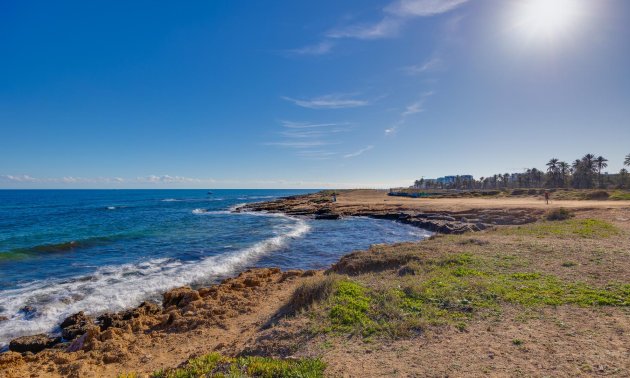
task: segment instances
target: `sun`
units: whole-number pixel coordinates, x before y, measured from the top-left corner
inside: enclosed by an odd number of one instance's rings
[[[515,11],[515,28],[524,36],[530,39],[534,39],[552,41],[570,35],[579,24],[580,19],[583,12],[582,0],[523,0],[517,4]]]

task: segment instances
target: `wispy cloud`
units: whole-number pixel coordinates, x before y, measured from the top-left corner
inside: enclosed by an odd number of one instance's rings
[[[389,37],[397,35],[403,23],[399,18],[385,17],[381,21],[371,24],[359,24],[333,29],[326,33],[327,38],[352,38],[369,40],[370,39],[377,39]]]
[[[409,116],[420,113],[425,111],[424,105],[428,98],[434,95],[434,91],[430,91],[422,94],[419,100],[410,104],[406,106],[404,111],[400,115],[400,119],[395,123],[389,127],[384,130],[386,136],[392,136],[396,134],[406,123]]]
[[[401,114],[402,117],[405,117],[425,111],[424,106],[424,104],[428,98],[432,96],[435,93],[431,91],[430,92],[426,92],[422,94],[421,98],[417,101],[407,106],[403,112]]]
[[[350,25],[333,29],[326,33],[326,37],[334,39],[344,38],[367,39],[376,39],[392,37],[396,36],[408,21],[413,18],[422,17],[430,17],[451,11],[469,1],[470,0],[397,0],[386,6],[383,10],[383,14],[378,22],[358,24]]]
[[[336,144],[339,142],[319,141],[315,140],[313,141],[291,141],[275,142],[271,142],[265,143],[266,145],[293,148],[299,149],[317,147],[326,146]]]
[[[384,130],[386,136],[392,136],[396,135],[400,128],[404,125],[405,121],[404,116],[403,118],[399,120],[395,123],[389,127]]]
[[[443,69],[444,67],[444,63],[442,59],[438,57],[433,57],[421,64],[409,66],[403,68],[403,71],[410,75],[418,75]]]
[[[300,122],[288,121],[284,120],[279,122],[286,128],[298,129],[311,128],[317,128],[334,126],[349,125],[349,123],[318,123]]]
[[[310,160],[328,160],[333,158],[339,154],[336,152],[324,150],[303,150],[298,152],[297,150],[296,155],[302,158]]]
[[[289,101],[301,107],[312,109],[337,109],[361,107],[369,105],[369,101],[352,98],[350,95],[340,94],[330,94],[328,95],[322,96],[310,99],[297,99],[289,97],[282,97],[284,100]]]
[[[191,183],[210,182],[215,181],[212,179],[198,179],[179,176],[161,175],[154,175],[132,178],[110,177],[80,177],[70,176],[42,178],[34,177],[27,175],[0,175],[0,182],[11,183],[25,183],[48,184],[121,184],[125,183],[129,184],[144,183]]]
[[[316,44],[305,46],[301,48],[289,50],[286,52],[290,55],[309,55],[313,56],[324,55],[330,53],[335,45],[333,41],[325,40]]]
[[[135,180],[138,182],[157,183],[198,183],[202,182],[215,181],[211,179],[207,179],[201,180],[202,179],[184,177],[180,176],[160,175],[150,175],[143,177],[139,177]]]
[[[398,0],[387,6],[384,10],[386,12],[401,17],[429,17],[448,12],[467,2],[469,0]]]
[[[344,155],[344,158],[353,158],[359,156],[368,151],[372,150],[375,147],[371,145],[370,145],[355,152]]]
[[[37,179],[28,175],[0,175],[0,180],[7,182],[15,182],[19,183],[26,182],[35,182],[39,179]]]
[[[407,106],[405,111],[402,114],[403,118],[404,117],[418,113],[425,111],[422,107],[423,103],[423,101],[419,101]]]
[[[281,140],[264,143],[265,145],[289,149],[299,158],[310,160],[328,160],[340,154],[330,146],[341,145],[341,140],[339,134],[347,132],[353,129],[350,123],[345,122],[323,123],[301,122],[289,121],[285,120],[280,122],[283,127],[277,134],[281,136]]]

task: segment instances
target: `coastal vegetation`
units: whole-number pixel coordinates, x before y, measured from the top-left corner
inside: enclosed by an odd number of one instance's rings
[[[546,170],[541,170],[537,168],[529,168],[519,173],[500,173],[476,179],[468,175],[450,177],[446,180],[420,179],[415,181],[413,187],[423,189],[443,189],[476,190],[503,189],[532,188],[553,188],[558,189],[562,188],[585,189],[627,189],[630,185],[630,179],[627,169],[623,168],[616,174],[605,173],[609,160],[602,156],[596,156],[590,153],[570,163],[552,157],[546,164]],[[625,157],[624,166],[630,166],[630,154]]]
[[[547,306],[572,305],[582,307],[594,307],[603,306],[630,307],[630,283],[610,282],[590,283],[545,269],[541,264],[534,264],[535,255],[541,253],[544,244],[529,245],[529,241],[538,239],[565,239],[567,244],[571,244],[575,237],[598,241],[618,235],[622,231],[606,221],[595,219],[570,219],[563,221],[549,221],[518,227],[509,227],[473,239],[469,235],[437,237],[422,244],[403,244],[395,246],[378,246],[365,253],[366,273],[350,276],[336,272],[316,279],[326,283],[326,296],[319,298],[306,312],[313,320],[315,333],[349,334],[365,338],[381,337],[396,338],[415,335],[437,326],[451,326],[464,331],[471,320],[482,318],[500,318],[504,307],[511,306],[522,312]],[[369,254],[378,254],[394,261],[408,260],[393,273],[377,271],[369,258]],[[503,252],[506,245],[514,238],[528,241],[519,246],[520,253],[515,255]],[[315,290],[318,286],[311,280],[296,290]],[[555,261],[556,266],[575,267],[576,263],[569,264],[565,261]],[[429,251],[440,251],[440,257]]]
[[[195,378],[199,377],[216,378],[245,378],[250,377],[273,378],[277,377],[296,378],[317,378],[322,377],[326,365],[318,359],[305,359],[283,360],[259,357],[248,357],[230,358],[217,353],[211,353],[200,357],[189,360],[184,367],[168,370],[162,370],[154,373],[151,378]],[[135,378],[132,376],[124,376],[120,378]]]

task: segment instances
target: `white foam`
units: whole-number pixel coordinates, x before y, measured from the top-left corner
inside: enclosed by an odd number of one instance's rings
[[[162,199],[161,202],[207,202],[222,201],[225,199],[223,198],[198,198],[180,199],[168,198],[166,199]]]
[[[25,284],[18,288],[2,292],[0,299],[0,315],[7,316],[9,320],[0,322],[0,348],[17,336],[54,332],[57,325],[66,317],[79,311],[84,311],[93,315],[110,311],[118,311],[135,306],[149,298],[158,298],[161,293],[176,287],[206,282],[219,277],[233,274],[240,269],[254,264],[258,259],[283,247],[290,240],[304,236],[311,228],[304,220],[286,217],[293,220],[293,224],[278,226],[275,236],[233,253],[209,257],[197,262],[183,262],[173,259],[154,259],[135,264],[101,267],[93,275],[65,281],[52,279]],[[30,320],[18,311],[26,305],[33,305],[38,310]]]
[[[209,212],[206,209],[198,208],[191,211],[193,212],[191,213],[196,214],[203,214]]]
[[[118,207],[112,206],[108,206],[107,209],[110,210],[114,210]]]

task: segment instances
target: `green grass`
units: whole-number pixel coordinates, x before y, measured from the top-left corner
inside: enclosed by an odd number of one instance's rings
[[[323,373],[326,365],[318,359],[282,360],[258,357],[246,357],[232,358],[223,356],[217,353],[212,353],[201,357],[189,360],[185,367],[164,371],[159,371],[154,373],[151,377],[158,378],[191,378],[195,377],[232,378],[250,377],[273,378],[312,378],[323,377]]]
[[[388,281],[384,287],[369,288],[357,281],[342,279],[336,282],[331,295],[322,301],[324,311],[316,323],[323,325],[318,331],[331,331],[368,337],[377,334],[395,337],[406,336],[430,326],[449,324],[464,331],[466,322],[478,314],[491,314],[499,312],[503,304],[513,304],[528,308],[563,305],[592,306],[630,306],[630,284],[613,283],[605,287],[595,287],[579,282],[566,282],[552,275],[526,271],[506,272],[501,259],[475,257],[465,253],[452,255],[439,259],[414,262],[407,266],[417,273]]]
[[[523,226],[506,228],[499,232],[508,235],[512,235],[533,236],[541,238],[550,237],[568,237],[570,238],[577,237],[593,239],[602,238],[607,238],[616,235],[620,233],[619,229],[607,222],[595,219],[570,219],[572,220],[549,222],[541,222]]]
[[[333,293],[330,299],[330,305],[329,318],[335,330],[348,331],[359,328],[364,335],[372,334],[374,328],[374,323],[368,315],[371,303],[371,299],[367,294],[365,288],[356,282],[348,280],[340,280],[335,283]]]
[[[608,198],[611,200],[630,200],[630,192],[624,191],[616,191]]]

